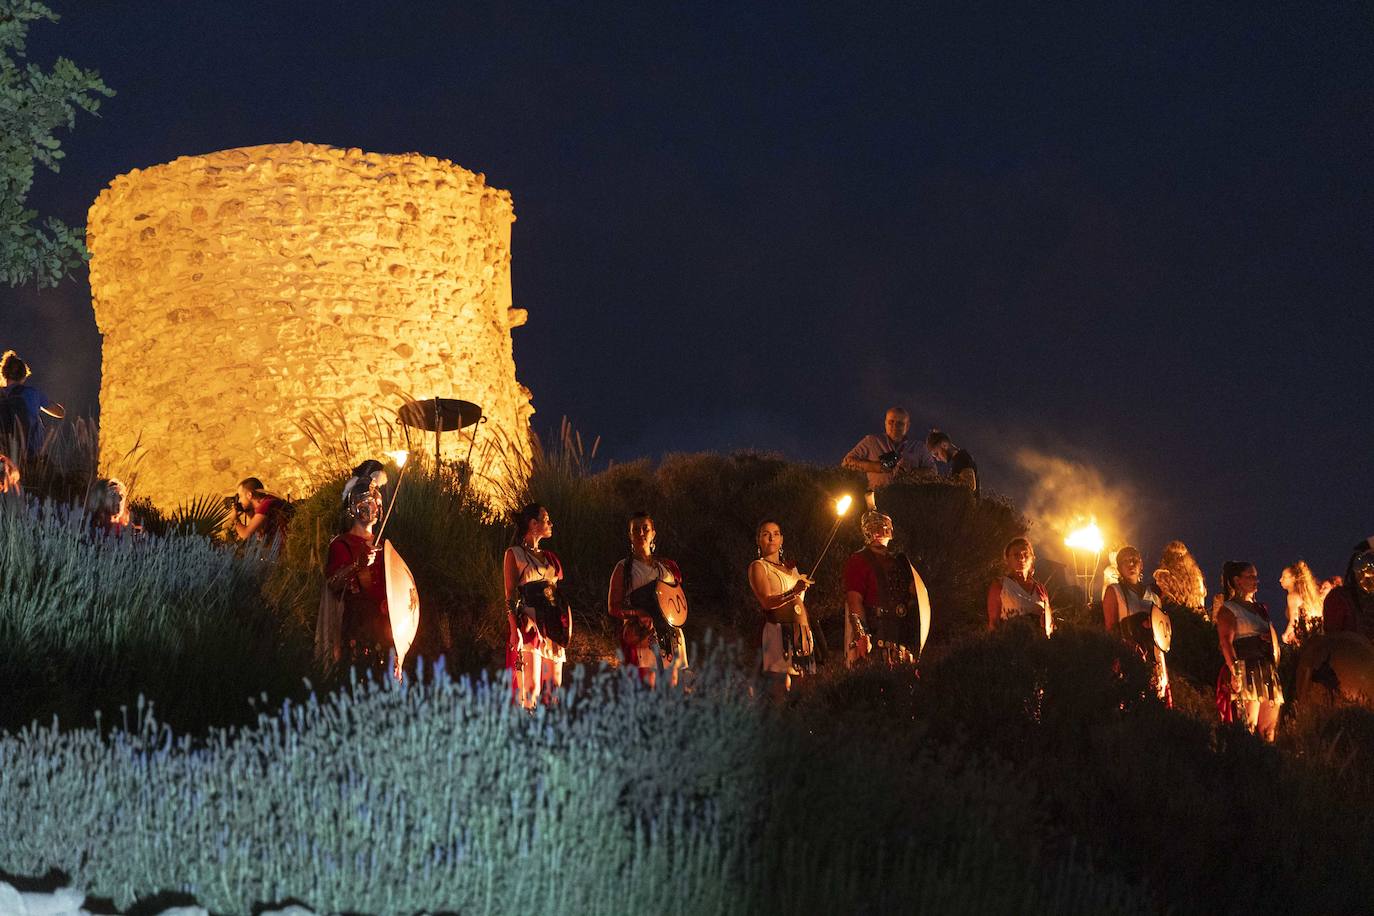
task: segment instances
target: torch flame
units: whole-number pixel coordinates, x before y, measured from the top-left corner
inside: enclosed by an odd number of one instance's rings
[[[1100,553],[1104,546],[1104,536],[1095,521],[1070,532],[1063,543],[1069,548],[1083,550],[1094,553]]]
[[[853,501],[851,495],[845,494],[836,500],[835,507],[837,516],[842,517],[846,515]]]
[[[386,452],[387,456],[391,458],[398,468],[403,467],[408,459],[408,451],[404,450]]]

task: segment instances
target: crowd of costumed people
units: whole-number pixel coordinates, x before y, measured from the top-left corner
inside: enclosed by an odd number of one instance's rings
[[[1250,561],[1225,562],[1209,599],[1204,575],[1182,541],[1165,544],[1153,575],[1146,577],[1144,554],[1131,544],[1112,552],[1100,596],[1103,627],[1138,652],[1151,673],[1151,686],[1162,703],[1173,702],[1168,666],[1173,618],[1180,613],[1203,613],[1214,622],[1223,663],[1215,680],[1218,715],[1273,740],[1285,698],[1278,667],[1283,644],[1303,648],[1299,690],[1324,690],[1333,697],[1368,701],[1358,686],[1374,683],[1374,542],[1372,537],[1353,549],[1344,576],[1318,580],[1303,560],[1284,569],[1279,579],[1287,602],[1278,614],[1257,600],[1260,572]],[[858,517],[864,545],[843,563],[843,663],[850,668],[868,665],[915,670],[933,625],[929,596],[919,571],[906,555],[893,549],[893,520],[876,505],[883,489],[899,481],[944,478],[979,494],[978,465],[940,429],[913,440],[909,411],[897,406],[885,412],[883,433],[867,435],[842,458],[842,467],[867,475],[866,508]],[[381,461],[367,460],[353,470],[343,489],[338,530],[328,545],[316,632],[316,651],[323,664],[393,670],[397,677],[418,623],[418,599],[403,560],[393,565],[380,546],[387,472]],[[556,701],[573,635],[573,612],[560,589],[564,565],[544,542],[553,536],[554,520],[544,506],[531,502],[513,514],[514,539],[501,558],[508,634],[506,654],[514,701],[528,708]],[[658,553],[655,519],[639,511],[626,522],[626,553],[609,572],[606,611],[619,625],[619,661],[647,685],[678,682],[688,668],[686,573],[676,562]],[[753,531],[758,555],[743,571],[758,607],[757,666],[769,694],[780,698],[818,668],[817,635],[805,605],[820,559],[807,574],[785,550],[785,533],[776,518],[764,518]],[[1038,577],[1034,544],[1021,536],[1004,545],[1002,575],[988,585],[987,629],[1022,626],[1051,639],[1057,627],[1046,582]],[[44,437],[44,418],[61,418],[65,411],[29,382],[30,368],[10,350],[0,360],[0,437],[19,458],[33,457]],[[284,537],[292,507],[255,477],[246,477],[231,500],[235,537],[272,544]],[[85,499],[91,531],[113,537],[138,534],[123,484],[108,477],[93,482]],[[0,454],[0,494],[23,495],[19,464]]]

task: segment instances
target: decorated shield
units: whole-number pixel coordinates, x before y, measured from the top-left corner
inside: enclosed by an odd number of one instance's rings
[[[660,579],[655,586],[655,592],[659,607],[665,619],[673,626],[682,626],[687,619],[688,609],[685,593],[678,583],[667,583]]]
[[[418,594],[412,573],[389,539],[384,545],[384,561],[388,606],[392,635],[396,650],[396,672],[399,679],[400,667],[413,643],[418,629],[420,610]]]

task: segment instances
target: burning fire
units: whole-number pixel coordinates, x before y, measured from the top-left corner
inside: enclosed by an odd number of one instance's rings
[[[846,515],[852,503],[852,498],[849,494],[845,494],[836,500],[835,507],[837,516],[842,517]]]
[[[385,452],[391,458],[398,468],[404,467],[408,458],[409,451],[403,450]]]
[[[1100,554],[1104,546],[1104,537],[1095,520],[1081,527],[1072,530],[1064,540],[1065,546],[1075,550],[1080,550]]]

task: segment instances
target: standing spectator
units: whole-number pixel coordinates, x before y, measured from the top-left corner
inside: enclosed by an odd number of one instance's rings
[[[869,490],[875,490],[905,476],[932,476],[935,472],[934,464],[926,450],[907,437],[910,427],[910,415],[903,407],[892,407],[886,412],[884,435],[870,434],[862,439],[842,460],[843,468],[866,472]]]
[[[12,349],[0,356],[0,424],[0,438],[20,437],[23,456],[30,458],[38,454],[44,439],[43,413],[58,420],[65,416],[65,408],[60,404],[49,400],[42,390],[26,383],[32,370]]]
[[[270,546],[285,536],[287,520],[287,504],[283,499],[267,492],[261,480],[255,477],[249,477],[240,482],[234,504],[234,530],[239,540],[246,541],[256,537]]]
[[[971,490],[976,496],[979,491],[978,474],[976,462],[967,450],[957,447],[946,433],[938,429],[932,429],[926,439],[926,447],[929,454],[934,461],[944,464],[947,470],[945,476],[958,481]]]

